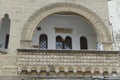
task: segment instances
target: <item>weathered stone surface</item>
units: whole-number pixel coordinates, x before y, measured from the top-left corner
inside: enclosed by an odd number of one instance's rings
[[[82,75],[81,71],[82,72],[83,72],[87,69],[83,68],[86,66],[89,67],[98,67],[101,74],[102,72],[103,74],[103,66],[107,68],[109,73],[113,72],[112,71],[112,68],[117,68],[115,69],[119,72],[117,73],[120,74],[119,68],[120,62],[119,64],[120,59],[118,54],[107,54],[110,52],[104,53],[104,52],[100,54],[93,54],[91,53],[87,55],[82,52],[82,54],[76,53],[75,54],[70,52],[71,56],[64,54],[65,52],[61,53],[64,55],[60,55],[57,51],[52,53],[52,55],[43,52],[43,54],[47,54],[47,56],[42,56],[42,53],[37,53],[33,51],[33,53],[30,50],[29,54],[27,51],[22,53],[16,50],[19,48],[27,49],[31,49],[32,47],[31,43],[32,33],[37,23],[47,16],[60,11],[72,11],[79,14],[83,16],[89,20],[88,23],[93,23],[94,27],[93,28],[97,29],[100,39],[101,42],[105,43],[104,45],[105,50],[111,50],[111,37],[109,33],[109,27],[107,22],[108,19],[107,0],[18,0],[0,0],[0,19],[2,19],[5,13],[8,13],[11,20],[11,24],[9,46],[8,50],[4,52],[5,51],[0,51],[0,76],[14,76],[19,75],[19,72],[23,69],[21,69],[25,64],[25,68],[28,62],[29,64],[30,65],[38,65],[42,67],[44,64],[44,66],[49,65],[59,64],[60,65],[55,67],[56,70],[52,73],[56,72],[58,76],[59,69],[60,67],[64,67],[60,69],[63,74],[62,69],[66,70],[65,71],[65,75],[67,75],[66,72],[68,72],[68,66],[66,68],[66,65],[70,65],[72,66],[74,72],[72,72],[68,75],[75,75],[71,73],[77,73],[77,69],[74,65],[82,66],[81,70],[79,72],[78,70],[78,75]],[[56,53],[61,56],[56,56],[58,59],[53,60],[55,57]],[[52,61],[49,63],[44,63],[45,60]],[[31,71],[31,67],[27,67],[27,71]],[[48,72],[50,68],[46,67],[45,67]],[[40,72],[40,67],[38,70],[37,68],[37,72]],[[31,55],[31,54],[35,53],[37,55]],[[85,73],[89,75],[89,71]],[[93,74],[94,72],[91,68],[91,72],[93,71]],[[44,71],[43,69],[43,73],[46,74]],[[30,61],[29,62],[25,61],[26,60]],[[58,63],[53,63],[56,61]],[[90,64],[90,63],[94,63],[95,64]],[[2,53],[7,53],[5,54]],[[104,62],[105,59],[105,64]],[[100,63],[97,62],[102,62]]]
[[[56,74],[60,72],[60,75],[57,76],[67,76],[71,75],[72,76],[76,74],[74,73],[81,71],[84,75],[81,77],[89,76],[87,77],[93,76],[97,76],[93,74],[98,74],[98,76],[101,76],[105,73],[103,72],[108,72],[108,77],[112,75],[111,74],[115,71],[118,75],[120,73],[119,70],[120,65],[119,62],[119,57],[120,59],[119,52],[117,51],[79,51],[65,50],[67,51],[61,50],[42,50],[24,49],[18,49],[18,58],[17,63],[18,67],[18,71],[20,71],[20,72],[24,70],[25,67],[27,71],[30,72],[34,69],[35,70],[39,73],[39,72],[44,70],[46,72],[49,74],[51,72],[51,68],[53,69],[52,72],[53,70]],[[64,73],[69,75],[63,75]],[[70,74],[69,73],[69,72],[73,72]],[[86,76],[85,74],[86,73]]]

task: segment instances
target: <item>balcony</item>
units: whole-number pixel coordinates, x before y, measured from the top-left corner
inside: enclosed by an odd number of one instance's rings
[[[71,50],[48,50],[30,49],[18,49],[18,58],[17,62],[19,75],[21,75],[23,71],[25,71],[24,73],[28,75],[33,75],[33,73],[37,75],[42,75],[41,72],[46,72],[43,76],[50,76],[50,73],[51,71],[55,73],[54,75],[61,77],[61,76],[66,77],[66,74],[69,78],[69,76],[73,76],[75,75],[79,77],[88,76],[86,77],[93,76],[101,76],[103,75],[107,77],[107,76],[111,76],[111,74],[116,74],[117,76],[120,72],[119,70],[120,64],[120,52],[116,51],[89,51]],[[63,73],[65,75],[62,75],[62,71]],[[61,71],[61,75],[60,73]],[[78,74],[79,72],[79,76]]]

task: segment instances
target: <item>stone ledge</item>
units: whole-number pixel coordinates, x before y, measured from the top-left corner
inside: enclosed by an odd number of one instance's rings
[[[44,50],[36,49],[32,48],[34,49],[17,49],[18,52],[31,52],[32,50],[33,53],[38,52],[43,52],[43,54],[46,52],[53,52],[51,53],[56,52],[60,53],[58,52],[63,53],[63,52],[70,53],[77,53],[82,52],[80,53],[85,52],[89,52],[87,53],[91,52],[96,53],[94,52],[100,53],[104,53],[102,54],[107,53],[119,54],[120,52],[120,51],[107,51],[93,50],[54,50],[50,49]]]

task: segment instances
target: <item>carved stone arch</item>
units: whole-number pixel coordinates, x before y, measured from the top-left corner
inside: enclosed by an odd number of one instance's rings
[[[31,70],[30,75],[35,75],[33,76],[38,75],[37,68],[38,67],[31,67]]]
[[[27,67],[22,67],[22,72],[21,70],[20,75],[28,75],[30,73],[27,71]]]
[[[108,77],[109,75],[109,73],[108,68],[103,68],[103,75],[104,77]]]
[[[74,69],[72,67],[68,67],[67,77],[75,77]]]
[[[40,69],[39,76],[43,77],[48,76],[47,70],[46,67],[41,67]]]
[[[110,33],[107,27],[100,17],[95,13],[91,10],[79,4],[72,3],[60,2],[55,2],[57,3],[53,3],[43,7],[39,9],[33,14],[31,16],[27,21],[24,26],[21,36],[21,48],[30,48],[32,43],[32,39],[33,33],[36,28],[37,24],[46,17],[56,13],[65,12],[70,12],[76,14],[85,18],[86,21],[87,19],[87,22],[91,24],[93,28],[96,32],[100,43],[102,43],[105,50],[110,50],[111,48],[111,42],[112,42]]]
[[[59,70],[58,74],[56,75],[59,77],[66,77],[66,73],[64,67],[60,67]]]
[[[76,77],[83,77],[84,75],[84,73],[81,67],[79,67],[77,68]]]
[[[118,72],[117,72],[116,68],[112,68],[111,75],[113,77],[117,77],[118,76]]]
[[[50,68],[49,72],[49,76],[56,77],[57,75],[56,70],[54,66],[50,66],[49,68]]]
[[[92,68],[90,67],[86,67],[84,74],[85,77],[89,77],[92,76],[92,71],[91,73]]]
[[[98,68],[94,68],[94,76],[99,77],[100,75],[100,69]]]

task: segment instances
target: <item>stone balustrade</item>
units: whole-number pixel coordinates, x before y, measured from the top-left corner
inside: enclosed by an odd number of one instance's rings
[[[98,71],[101,74],[105,73],[103,72],[108,72],[108,74],[111,74],[112,72],[119,73],[120,61],[120,55],[118,51],[89,51],[71,50],[46,50],[28,49],[18,49],[18,58],[17,63],[18,67],[18,71],[21,71],[26,69],[29,72],[33,70],[37,70],[35,71],[39,72],[43,70],[44,70],[48,72],[54,69],[55,72],[63,71],[67,72],[72,71],[76,73],[78,71],[85,72],[89,72],[89,70],[91,74],[93,74]]]

